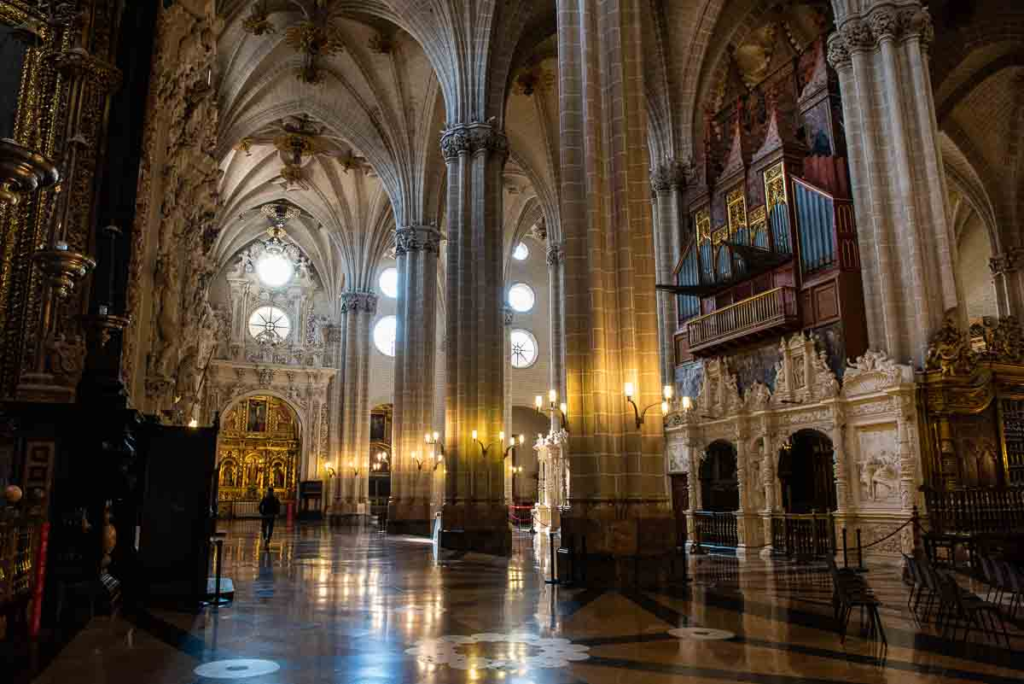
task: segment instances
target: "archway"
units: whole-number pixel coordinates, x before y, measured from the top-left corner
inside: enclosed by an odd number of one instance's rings
[[[223,412],[218,440],[217,459],[219,471],[219,503],[221,515],[227,517],[257,517],[257,502],[268,487],[272,487],[284,506],[295,501],[300,473],[301,433],[299,417],[295,410],[284,400],[268,394],[246,397],[236,402]]]
[[[788,445],[781,450],[779,455],[778,474],[782,487],[783,509],[788,513],[804,513],[834,511],[837,506],[835,479],[833,464],[833,443],[827,436],[815,430],[805,429],[793,434]]]
[[[739,507],[739,498],[737,468],[737,453],[734,445],[724,441],[716,441],[709,446],[699,472],[701,492],[701,509],[705,511],[720,512],[735,512]]]
[[[391,464],[392,444],[393,404],[381,404],[372,408],[370,416],[369,493],[370,513],[381,522],[386,519],[391,491]]]

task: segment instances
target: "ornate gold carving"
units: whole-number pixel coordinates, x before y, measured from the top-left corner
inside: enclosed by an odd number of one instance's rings
[[[729,236],[735,235],[738,230],[747,226],[746,200],[742,186],[728,193],[726,198],[729,229]]]
[[[787,194],[785,182],[784,163],[780,162],[764,171],[764,180],[766,201],[766,205],[769,209],[774,207],[779,204],[785,204],[787,201]]]
[[[1013,317],[998,319],[987,317],[980,322],[972,325],[969,332],[971,345],[980,356],[991,362],[1018,365],[1024,363],[1024,333],[1019,322]]]
[[[948,316],[942,326],[932,337],[926,358],[925,367],[926,371],[940,371],[943,376],[960,375],[969,375],[974,369],[977,360],[977,356],[971,347],[969,337],[959,330],[953,317]]]
[[[702,243],[711,241],[711,222],[710,211],[706,208],[697,212],[695,216],[695,224],[698,242]]]
[[[759,206],[751,211],[749,217],[749,222],[752,244],[754,241],[754,236],[762,232],[767,230],[767,213],[764,206]]]

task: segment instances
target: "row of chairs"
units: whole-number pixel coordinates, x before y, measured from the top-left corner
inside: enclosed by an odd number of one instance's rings
[[[964,642],[971,631],[978,631],[986,635],[991,634],[998,641],[999,632],[1009,648],[1009,640],[1002,614],[997,605],[960,587],[951,574],[936,570],[925,553],[916,553],[914,557],[904,556],[911,585],[908,608],[924,622],[928,621],[932,611],[937,606],[935,625],[945,639],[951,630],[950,638],[955,641],[958,632],[962,627]],[[923,600],[923,613],[917,613]],[[997,623],[1001,632],[996,631]]]
[[[865,580],[853,570],[848,568],[838,569],[832,556],[826,554],[826,560],[833,582],[833,611],[843,643],[853,609],[860,608],[862,629],[866,613],[869,620],[868,626],[868,637],[877,635],[886,646],[887,641],[878,610],[881,603],[875,596]]]
[[[1003,601],[1008,598],[1007,611],[1011,618],[1016,618],[1019,609],[1024,601],[1024,574],[1017,567],[1006,561],[983,556],[979,556],[983,579],[989,588],[985,598],[999,606],[1003,606]]]

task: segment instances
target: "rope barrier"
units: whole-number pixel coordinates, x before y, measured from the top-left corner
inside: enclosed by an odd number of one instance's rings
[[[889,534],[884,537],[873,542],[865,546],[862,546],[862,549],[868,549],[885,541],[889,539],[912,523],[916,523],[916,521],[912,518]]]

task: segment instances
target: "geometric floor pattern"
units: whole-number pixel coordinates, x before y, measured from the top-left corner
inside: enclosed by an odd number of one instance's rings
[[[127,618],[97,618],[73,639],[35,680],[39,684],[201,684],[233,681],[248,684],[579,684],[676,684],[696,682],[762,682],[784,684],[839,682],[890,682],[904,684],[955,682],[1020,683],[1024,677],[1024,631],[1019,623],[1011,629],[1011,650],[973,638],[967,644],[942,639],[931,625],[920,625],[906,607],[907,594],[895,566],[871,565],[867,580],[883,603],[882,616],[889,648],[858,635],[855,615],[845,644],[840,642],[831,618],[831,585],[825,570],[775,562],[709,556],[690,559],[691,586],[686,590],[663,592],[574,589],[546,585],[546,538],[517,533],[511,558],[440,553],[426,540],[319,526],[278,527],[269,548],[260,541],[258,523],[241,522],[225,525],[224,574],[234,579],[235,599],[231,605],[193,615],[156,610]]]

